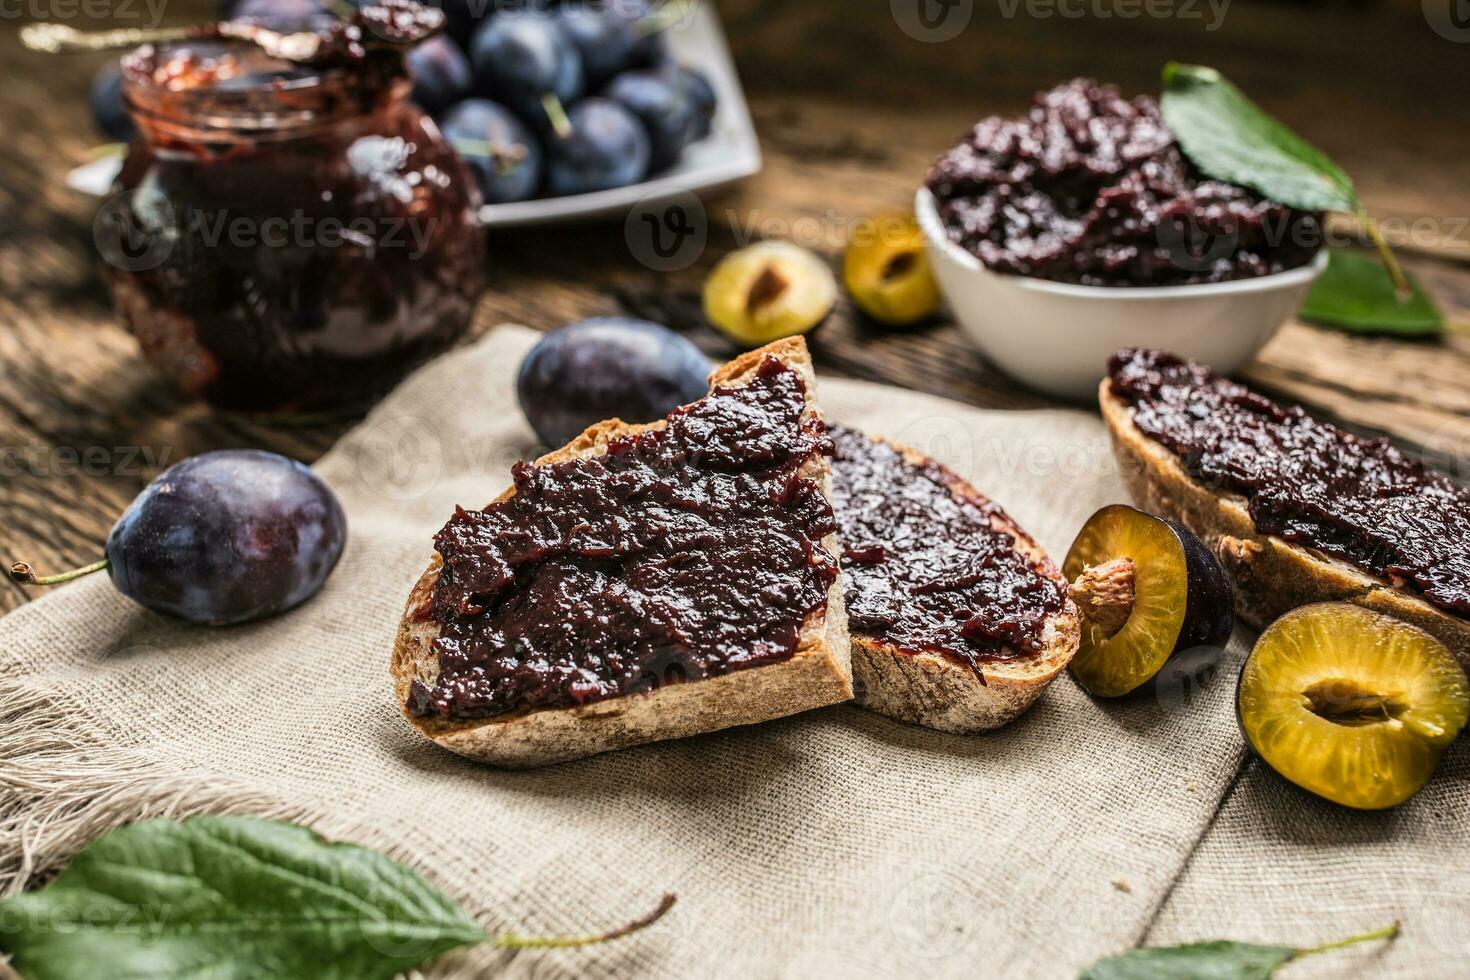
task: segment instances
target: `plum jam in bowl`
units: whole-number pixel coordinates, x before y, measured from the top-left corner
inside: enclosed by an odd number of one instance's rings
[[[451,345],[469,325],[482,280],[483,247],[476,188],[433,122],[408,101],[409,79],[396,47],[327,43],[345,37],[340,25],[324,38],[322,62],[303,65],[276,60],[255,46],[217,37],[138,49],[123,59],[124,97],[139,132],[93,229],[117,312],[154,366],[186,392],[219,407],[249,413],[323,413],[356,406],[387,389],[412,367]]]
[[[1319,252],[1308,265],[1265,276],[1206,284],[1148,287],[1085,286],[998,273],[987,269],[976,257],[951,242],[940,225],[931,192],[920,189],[915,205],[939,285],[958,323],[991,363],[1028,386],[1066,399],[1093,399],[1111,354],[1126,347],[1144,345],[1175,352],[1229,374],[1252,359],[1302,303],[1314,280],[1326,266],[1327,252]]]
[[[1152,98],[1123,99],[1113,87],[1081,78],[1038,94],[1026,116],[983,119],[961,142],[938,159],[915,198],[915,210],[939,285],[960,325],[993,364],[1031,387],[1070,399],[1091,399],[1113,351],[1133,346],[1167,349],[1229,373],[1250,360],[1298,308],[1325,265],[1320,214],[1293,209],[1238,186],[1206,177],[1183,155]]]

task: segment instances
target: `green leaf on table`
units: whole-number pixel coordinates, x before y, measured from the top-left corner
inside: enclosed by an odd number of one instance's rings
[[[1295,959],[1377,939],[1391,939],[1397,936],[1400,927],[1396,924],[1386,928],[1315,947],[1303,948],[1217,940],[1170,947],[1144,947],[1113,957],[1098,961],[1081,974],[1079,980],[1217,980],[1269,980],[1278,968]]]
[[[1248,187],[1274,200],[1301,209],[1357,213],[1362,208],[1349,176],[1329,158],[1257,106],[1219,72],[1207,67],[1169,62],[1163,70],[1162,115],[1186,155],[1209,177]]]
[[[1446,321],[1431,297],[1411,278],[1412,294],[1406,299],[1400,297],[1385,267],[1367,255],[1354,251],[1336,248],[1329,250],[1329,264],[1314,285],[1298,315],[1303,320],[1356,332],[1392,334],[1402,336],[1433,336],[1443,332]]]
[[[467,914],[420,875],[376,853],[350,844],[332,843],[304,828],[272,821],[234,817],[196,817],[183,821],[149,820],[122,827],[95,840],[45,888],[0,901],[0,946],[26,980],[95,980],[99,978],[265,978],[315,980],[389,978],[450,949],[491,939]]]
[[[1266,980],[1276,968],[1291,960],[1299,951],[1293,947],[1268,946],[1226,941],[1212,941],[1173,947],[1142,948],[1096,963],[1081,975],[1081,980],[1176,980],[1186,977],[1196,980]]]

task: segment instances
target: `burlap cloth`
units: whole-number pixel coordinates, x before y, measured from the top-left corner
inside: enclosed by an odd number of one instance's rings
[[[457,504],[479,506],[504,489],[510,464],[534,448],[513,396],[513,372],[533,335],[507,327],[415,374],[318,464],[350,514],[350,544],[323,594],[296,612],[252,626],[212,630],[184,626],[138,608],[96,575],[25,605],[0,623],[0,885],[13,889],[54,867],[93,835],[121,821],[162,813],[233,812],[285,816],[386,851],[426,872],[494,929],[584,932],[640,914],[671,890],[680,902],[664,923],[619,944],[569,951],[476,954],[443,960],[430,973],[685,977],[1071,976],[1094,959],[1135,945],[1223,936],[1309,945],[1403,919],[1406,934],[1392,946],[1300,963],[1292,975],[1466,976],[1470,959],[1470,756],[1462,739],[1425,792],[1395,812],[1360,815],[1317,802],[1246,760],[1231,710],[1241,636],[1214,682],[1162,698],[1096,703],[1064,676],[1021,721],[990,737],[949,737],[842,706],[759,726],[593,757],[539,771],[502,772],[462,760],[421,739],[398,715],[386,668],[404,598],[431,554],[431,536]],[[824,379],[817,394],[830,416],[906,442],[947,462],[1000,502],[1057,558],[1095,507],[1124,499],[1099,420],[1080,411],[988,412],[880,386]]]

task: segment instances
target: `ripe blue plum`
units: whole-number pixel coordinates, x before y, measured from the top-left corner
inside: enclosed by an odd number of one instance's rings
[[[553,17],[539,12],[498,13],[486,22],[474,36],[470,50],[470,58],[474,73],[476,94],[505,104],[538,128],[557,127],[560,109],[580,96],[584,87],[583,62],[576,46]],[[553,109],[547,108],[548,99],[560,104]]]
[[[426,113],[436,116],[466,97],[471,90],[473,78],[468,59],[456,43],[445,35],[435,35],[420,43],[409,52],[406,62],[413,79],[412,100]]]
[[[198,623],[221,625],[257,619],[290,609],[316,594],[338,562],[346,540],[346,517],[333,491],[306,466],[278,454],[255,450],[222,450],[191,457],[168,469],[145,488],[114,525],[105,548],[112,579],[119,591],[149,608]]]
[[[508,108],[486,99],[468,99],[450,108],[441,122],[441,130],[474,173],[486,203],[493,204],[516,202],[532,198],[540,188],[544,167],[544,158],[540,143],[526,126]]]
[[[316,594],[338,562],[347,539],[345,512],[331,489],[307,467],[278,454],[254,450],[221,450],[193,456],[163,472],[146,487],[117,520],[107,540],[105,561],[72,573],[37,579],[23,562],[11,567],[11,578],[26,584],[56,584],[105,566],[117,590],[149,609],[204,625],[226,625],[258,619],[288,610]]]
[[[630,185],[642,180],[648,172],[651,150],[649,134],[636,117],[620,104],[608,99],[592,97],[573,105],[568,112],[569,134],[551,137],[547,145],[547,186],[550,193],[559,196],[585,193]]]
[[[632,66],[636,60],[642,39],[636,29],[638,15],[626,0],[610,3],[591,3],[568,5],[559,13],[561,26],[577,48],[581,56],[588,88],[594,90],[608,79]]]
[[[592,424],[615,417],[634,424],[661,419],[678,406],[698,399],[708,392],[707,375],[710,366],[704,355],[688,340],[665,327],[648,321],[619,317],[604,317],[575,322],[545,334],[522,361],[517,381],[517,394],[523,412],[540,439],[548,446],[562,446]]]
[[[699,140],[709,135],[717,106],[717,95],[708,77],[698,70],[671,62],[658,70],[694,107],[695,123],[692,139]]]
[[[624,106],[638,118],[648,133],[650,142],[649,172],[657,173],[677,162],[685,147],[693,140],[697,122],[695,105],[669,79],[653,71],[637,70],[625,72],[611,80],[604,92],[604,96]]]
[[[94,77],[90,92],[90,104],[95,124],[109,138],[118,142],[129,142],[135,131],[135,126],[123,102],[121,70],[117,60],[104,65]]]

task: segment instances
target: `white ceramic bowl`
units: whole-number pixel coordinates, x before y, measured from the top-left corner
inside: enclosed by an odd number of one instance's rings
[[[1307,266],[1272,275],[1213,284],[1155,287],[1100,287],[1073,285],[991,272],[974,256],[951,242],[940,222],[935,201],[927,188],[919,189],[915,202],[916,217],[927,241],[935,275],[956,319],[990,362],[1027,385],[1068,399],[1092,399],[1111,353],[1128,346],[1159,348],[1204,362],[1222,372],[1232,372],[1252,358],[1299,307],[1328,260],[1325,249]]]

